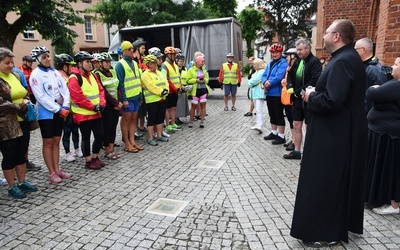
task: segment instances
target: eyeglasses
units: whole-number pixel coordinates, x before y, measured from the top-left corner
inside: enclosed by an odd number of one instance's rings
[[[358,48],[354,48],[355,50],[364,49],[366,49],[364,47],[360,47]]]

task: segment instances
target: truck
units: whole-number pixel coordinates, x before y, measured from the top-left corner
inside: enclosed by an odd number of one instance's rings
[[[146,49],[153,47],[159,47],[163,53],[165,47],[170,46],[180,49],[185,56],[185,61],[186,65],[192,60],[195,52],[200,50],[205,56],[205,64],[208,70],[210,80],[209,84],[212,89],[222,87],[218,82],[219,71],[222,63],[226,62],[226,56],[229,52],[234,54],[235,61],[241,69],[243,60],[242,45],[242,33],[240,23],[232,17],[222,18],[170,23],[164,24],[129,27],[119,29],[110,44],[109,53],[118,61],[117,50],[121,43],[126,40],[132,42],[140,38],[146,41]]]

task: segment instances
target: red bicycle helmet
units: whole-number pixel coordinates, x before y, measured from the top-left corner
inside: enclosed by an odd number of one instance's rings
[[[277,43],[272,45],[271,46],[269,50],[271,52],[282,52],[283,50],[283,46],[281,44]]]

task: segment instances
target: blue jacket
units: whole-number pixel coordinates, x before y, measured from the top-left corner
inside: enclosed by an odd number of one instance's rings
[[[262,76],[261,80],[263,84],[268,80],[269,80],[271,85],[266,91],[265,95],[268,96],[281,96],[282,87],[281,82],[281,80],[285,77],[286,71],[288,64],[285,58],[281,57],[280,59],[276,60],[271,60]]]
[[[248,82],[248,86],[250,90],[250,97],[252,100],[257,99],[265,99],[265,95],[264,88],[261,82],[261,78],[263,74],[265,71],[265,69],[261,69],[252,74],[251,78],[250,79]]]

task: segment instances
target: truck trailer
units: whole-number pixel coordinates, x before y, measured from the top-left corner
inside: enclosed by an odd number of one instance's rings
[[[117,50],[122,41],[126,40],[132,42],[140,38],[146,41],[146,49],[153,47],[159,47],[163,53],[165,47],[170,46],[181,49],[186,58],[185,61],[186,64],[192,60],[195,52],[200,50],[205,56],[205,64],[209,72],[211,88],[219,88],[221,87],[217,80],[220,68],[222,63],[226,62],[226,56],[229,52],[234,54],[235,62],[242,68],[242,37],[241,26],[239,22],[233,18],[222,18],[163,24],[121,28],[114,37],[109,48],[109,53],[114,55],[117,61]]]

